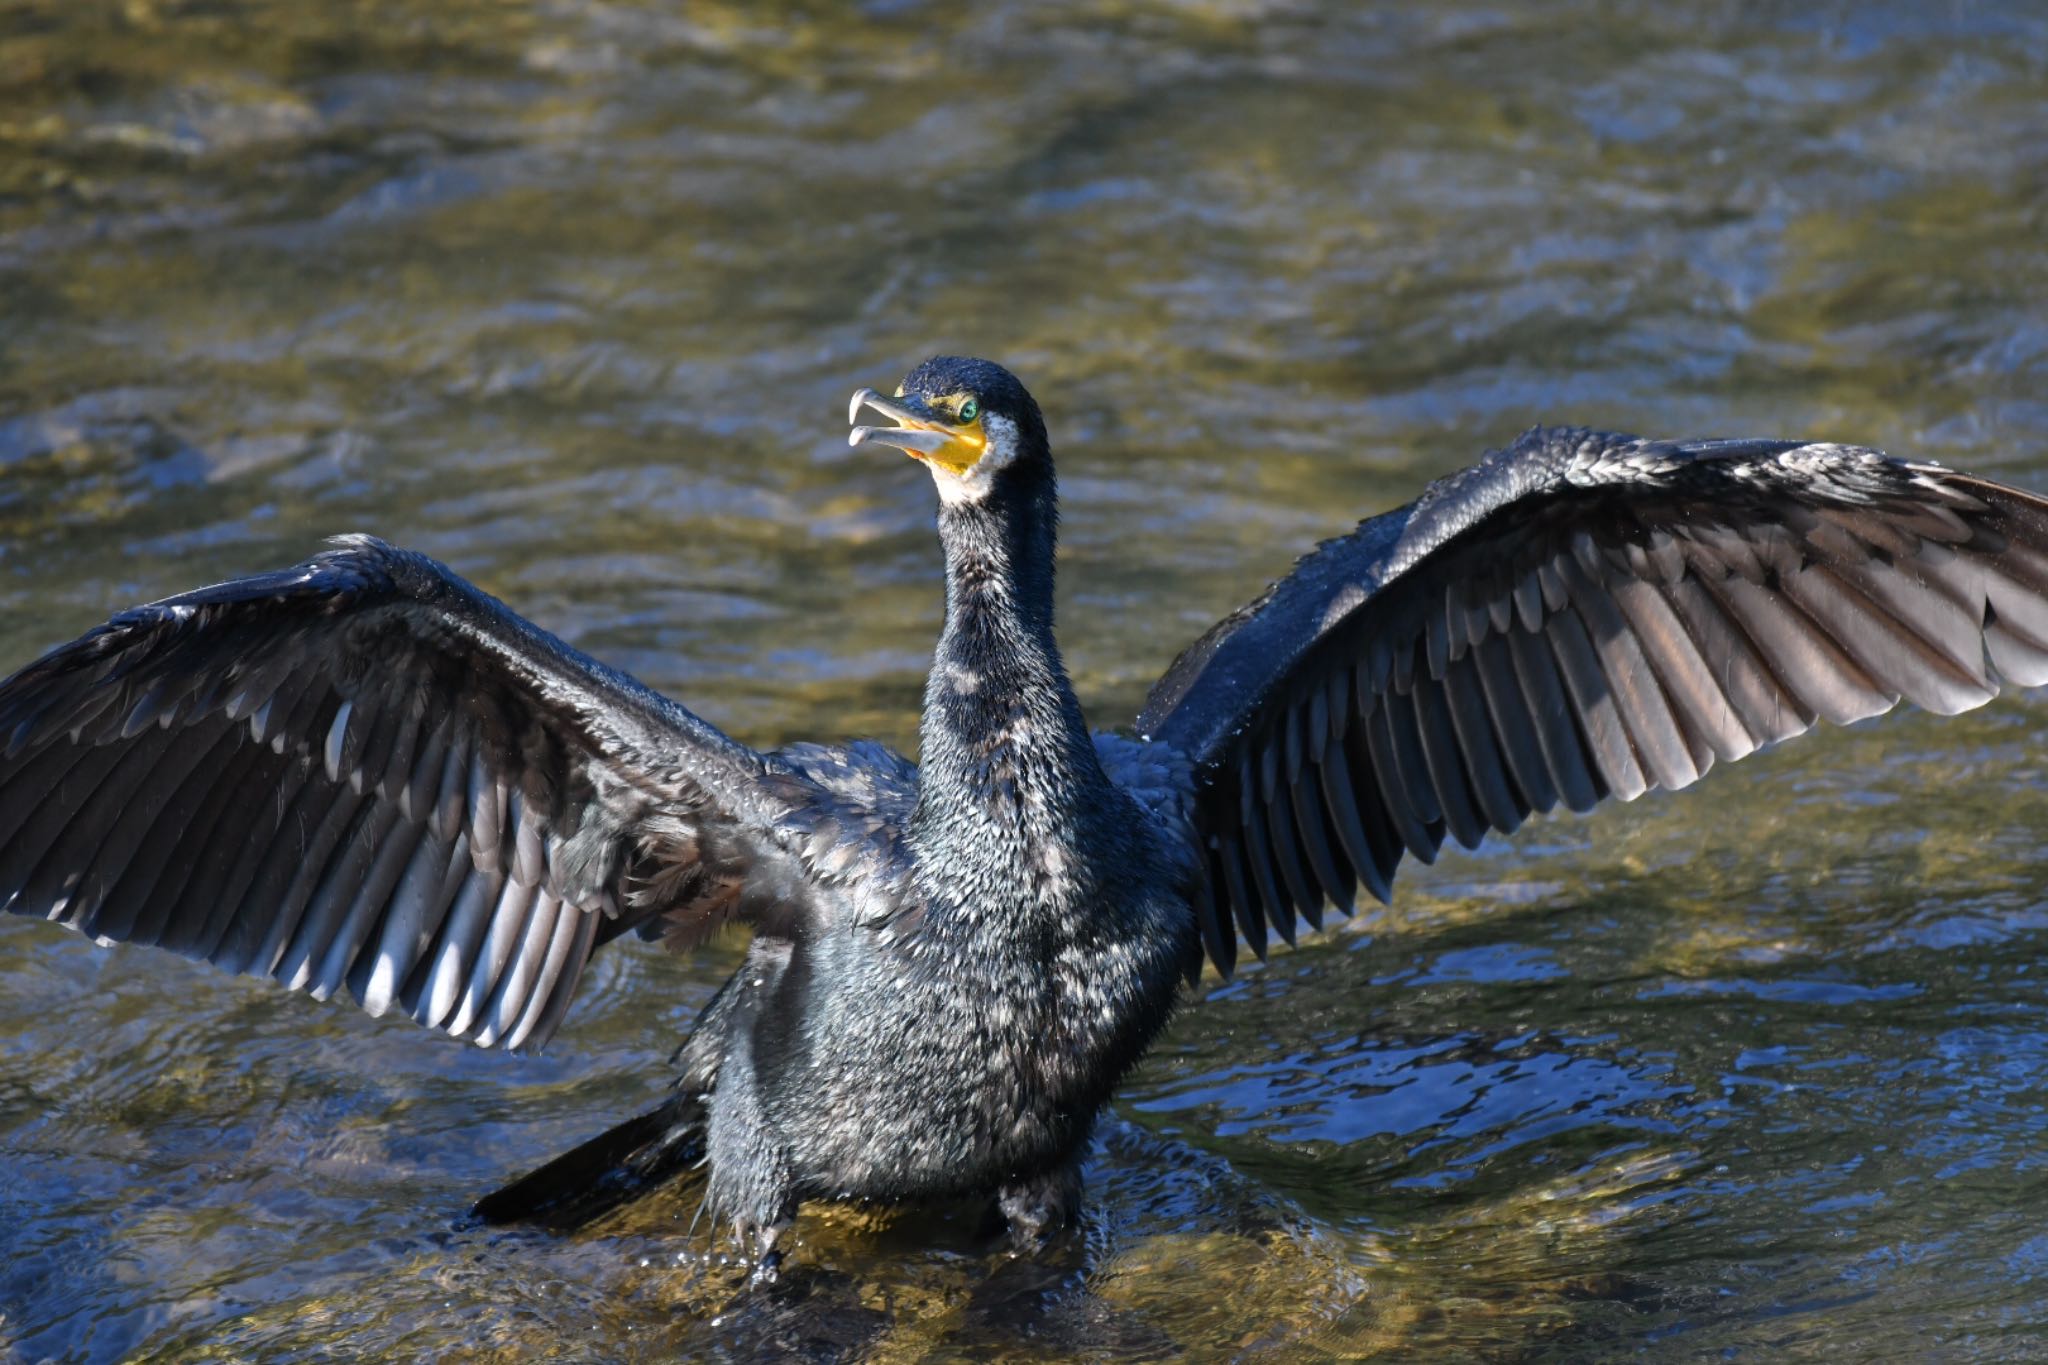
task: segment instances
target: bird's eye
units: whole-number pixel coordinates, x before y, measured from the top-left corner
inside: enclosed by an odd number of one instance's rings
[[[957,410],[959,422],[972,422],[979,414],[979,405],[976,399],[970,397],[963,400]]]

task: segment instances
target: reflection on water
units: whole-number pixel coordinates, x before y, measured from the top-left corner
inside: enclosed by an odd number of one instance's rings
[[[1830,434],[2048,485],[2048,23],[2032,4],[1664,7],[1098,3],[962,7],[244,0],[17,0],[0,15],[0,668],[136,599],[303,556],[323,534],[365,528],[422,548],[752,742],[864,732],[906,744],[939,606],[927,481],[842,439],[843,396],[940,348],[992,354],[1022,371],[1051,412],[1067,496],[1062,628],[1080,687],[1105,723],[1126,716],[1174,650],[1312,543],[1544,417],[1674,434]],[[623,950],[602,963],[550,1056],[499,1058],[143,953],[107,953],[29,923],[0,924],[0,1348],[26,1359],[363,1357],[1004,1356],[1333,1353],[1572,1360],[1633,1354],[2000,1358],[2048,1311],[2048,983],[2041,704],[2024,696],[1950,723],[1914,716],[1812,738],[1668,800],[1534,825],[1518,842],[1406,872],[1398,903],[1210,992],[1129,1083],[1104,1131],[1082,1234],[1040,1262],[990,1256],[970,1210],[807,1218],[789,1284],[746,1296],[679,1192],[576,1240],[477,1232],[458,1218],[476,1193],[648,1099],[675,1039],[734,958]]]

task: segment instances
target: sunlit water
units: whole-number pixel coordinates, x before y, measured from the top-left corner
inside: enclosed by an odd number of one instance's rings
[[[1051,413],[1063,476],[1062,628],[1072,670],[1099,723],[1123,721],[1176,649],[1307,547],[1543,419],[1683,435],[1829,435],[2048,485],[2048,19],[2035,4],[1349,7],[1291,4],[871,5],[15,0],[0,7],[0,672],[134,600],[304,556],[324,534],[364,528],[421,548],[752,743],[869,733],[906,746],[940,603],[929,481],[910,463],[844,446],[844,395],[940,349],[993,355],[1021,371]],[[1954,722],[1914,714],[1810,738],[1671,797],[1532,826],[1517,841],[1404,872],[1396,904],[1207,990],[1131,1080],[1105,1121],[1080,1234],[1040,1261],[989,1252],[971,1210],[806,1216],[785,1285],[750,1295],[676,1196],[571,1239],[467,1226],[469,1199],[656,1096],[668,1053],[735,954],[610,950],[547,1056],[510,1058],[18,920],[0,924],[0,1357],[93,1359],[868,1357],[883,1359],[1379,1354],[1389,1359],[1998,1359],[2040,1351],[2048,1281],[2048,698],[2017,696]]]

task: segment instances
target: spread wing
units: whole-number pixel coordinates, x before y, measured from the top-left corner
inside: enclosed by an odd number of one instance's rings
[[[1136,728],[1186,756],[1194,771],[1193,818],[1207,863],[1213,906],[1199,909],[1210,956],[1227,973],[1235,961],[1237,931],[1263,956],[1269,925],[1291,939],[1297,911],[1316,924],[1326,899],[1348,910],[1356,883],[1384,900],[1404,851],[1431,861],[1447,835],[1472,848],[1490,831],[1511,832],[1532,812],[1689,785],[1711,767],[1829,720],[1841,724],[1885,711],[1903,697],[1937,713],[1955,713],[1987,702],[2002,678],[2028,686],[2048,681],[2048,500],[1985,480],[1852,447],[1777,441],[1660,442],[1573,429],[1542,429],[1303,558],[1288,576],[1188,649],[1153,689]]]
[[[809,780],[735,743],[685,710],[539,630],[430,559],[357,536],[293,569],[227,582],[125,612],[0,682],[0,905],[16,913],[51,918],[103,940],[153,944],[326,998],[344,985],[374,1015],[395,1007],[422,1023],[485,1045],[540,1046],[558,1024],[595,945],[661,915],[685,921],[745,914],[749,882],[772,881],[756,899],[791,891],[775,824],[817,797]]]

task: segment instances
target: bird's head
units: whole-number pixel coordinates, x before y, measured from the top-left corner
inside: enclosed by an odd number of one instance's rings
[[[852,395],[848,421],[857,421],[865,407],[895,422],[893,426],[854,425],[850,444],[881,443],[896,446],[928,465],[944,503],[981,502],[1002,482],[1037,481],[1051,475],[1049,444],[1038,405],[1014,375],[990,361],[942,355],[923,362],[907,375],[892,399],[866,387]]]

